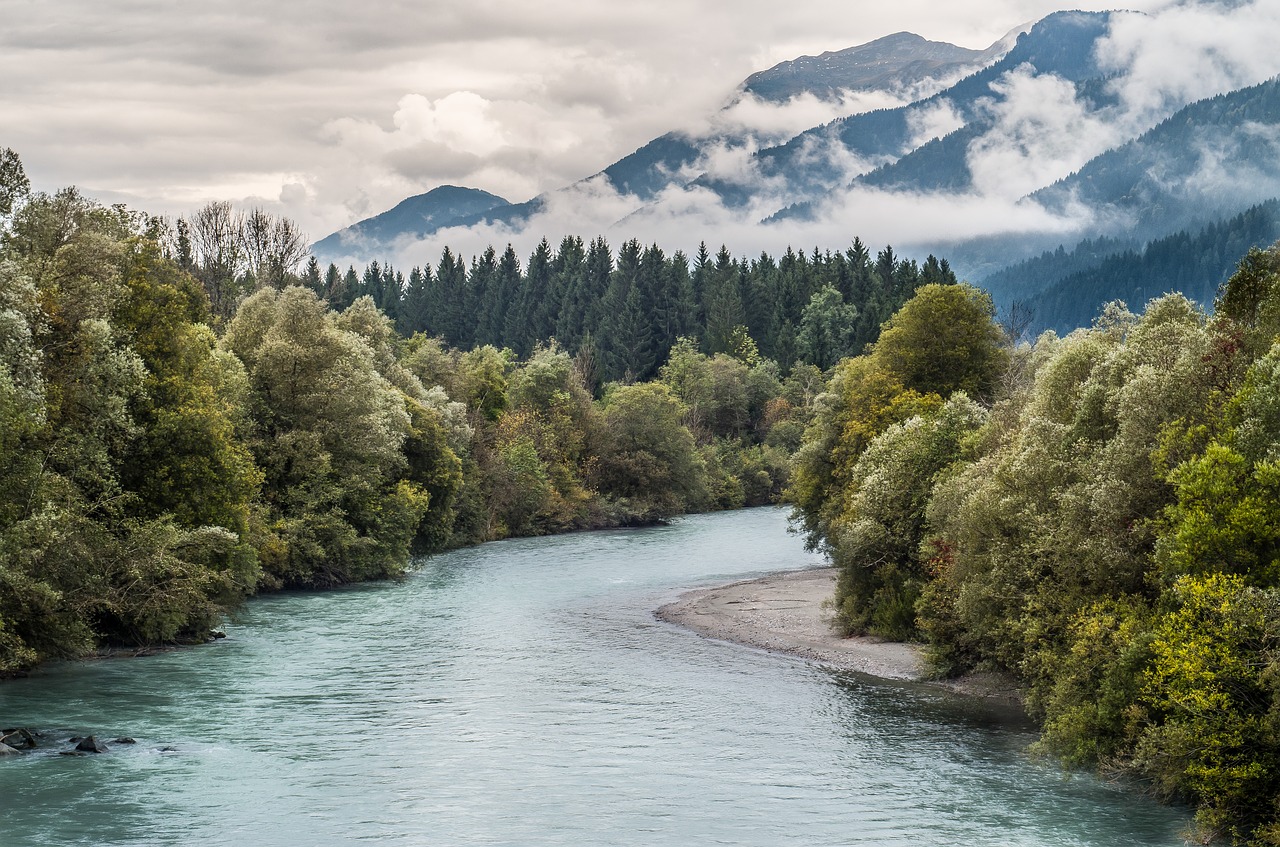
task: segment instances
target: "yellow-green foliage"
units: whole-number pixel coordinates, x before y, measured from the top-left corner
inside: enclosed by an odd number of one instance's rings
[[[1198,818],[1208,830],[1238,839],[1247,837],[1258,824],[1274,821],[1280,781],[1280,705],[1276,701],[1280,654],[1280,599],[1275,592],[1248,587],[1238,575],[1183,576],[1172,585],[1168,598],[1174,607],[1157,620],[1151,646],[1152,662],[1142,678],[1140,702],[1152,711],[1152,720],[1138,738],[1133,766],[1167,795],[1187,797],[1199,805]]]

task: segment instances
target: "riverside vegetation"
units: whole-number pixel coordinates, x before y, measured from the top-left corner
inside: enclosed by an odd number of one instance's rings
[[[960,285],[925,287],[890,320],[870,353],[837,364],[796,460],[790,493],[809,542],[828,551],[838,568],[837,613],[847,631],[924,641],[939,674],[991,669],[1012,674],[1025,686],[1027,708],[1045,728],[1038,748],[1067,762],[1138,780],[1161,797],[1194,803],[1202,836],[1260,845],[1280,842],[1280,249],[1251,250],[1219,294],[1211,317],[1178,293],[1152,300],[1140,316],[1111,303],[1091,327],[1011,347],[993,322],[986,295]]]
[[[605,242],[567,239],[554,256],[543,242],[522,271],[513,251],[487,252],[467,267],[447,250],[438,265],[402,275],[374,264],[360,278],[303,264],[306,243],[291,222],[217,203],[175,223],[93,202],[72,189],[32,195],[17,155],[0,149],[0,676],[24,672],[43,661],[113,647],[202,641],[223,614],[255,591],[329,586],[401,575],[412,555],[506,537],[660,521],[677,513],[771,503],[781,494],[827,366],[875,336],[879,313],[891,314],[926,279],[954,279],[944,263],[899,261],[888,248],[874,260],[858,242],[847,254],[747,261],[701,255],[695,263],[629,242],[614,255]],[[753,330],[786,365],[762,354],[752,334]],[[572,357],[556,339],[559,332],[575,344]]]
[[[465,264],[447,251],[435,270],[323,273],[313,262],[296,275],[306,250],[289,223],[216,205],[175,224],[87,200],[73,190],[29,196],[16,155],[1,152],[0,180],[0,675],[111,644],[143,645],[202,639],[221,615],[252,592],[398,576],[412,554],[514,535],[650,522],[684,511],[771,502],[785,489],[800,526],[839,566],[838,617],[847,631],[926,641],[939,673],[995,668],[1020,678],[1050,754],[1143,781],[1163,796],[1196,803],[1205,834],[1258,843],[1280,842],[1280,643],[1280,251],[1251,251],[1221,292],[1212,317],[1178,294],[1154,300],[1140,317],[1112,303],[1091,328],[1020,344],[995,322],[988,296],[955,280],[943,262],[900,262],[887,249],[873,262],[858,242],[844,255],[687,259],[630,242],[615,257],[602,241],[538,247],[525,272],[506,251],[507,283],[495,286],[491,253]],[[533,318],[545,300],[580,316],[562,326]],[[560,331],[576,341],[574,356],[549,338]]]

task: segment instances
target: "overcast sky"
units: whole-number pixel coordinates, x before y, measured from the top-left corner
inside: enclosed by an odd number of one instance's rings
[[[1054,0],[902,0],[894,4],[822,0],[707,2],[661,0],[639,3],[491,0],[315,0],[289,3],[266,0],[0,0],[0,144],[19,151],[36,188],[50,190],[73,183],[103,202],[122,202],[154,213],[183,214],[210,200],[229,200],[290,215],[314,238],[390,207],[403,198],[446,183],[477,186],[517,202],[592,174],[667,130],[697,126],[725,102],[746,75],[789,58],[844,48],[902,30],[968,47],[984,48],[1013,28],[1060,8]],[[1166,4],[1164,0],[1137,0],[1125,6],[1146,11]],[[1115,4],[1072,1],[1072,8],[1099,9]]]

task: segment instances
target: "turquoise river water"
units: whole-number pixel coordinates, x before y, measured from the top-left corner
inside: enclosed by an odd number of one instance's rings
[[[785,513],[766,509],[684,518],[669,526],[494,543],[429,559],[404,582],[256,599],[230,622],[225,641],[148,657],[59,664],[26,679],[0,683],[0,725],[37,727],[56,740],[80,734],[138,739],[101,756],[63,757],[50,750],[0,760],[0,845],[390,845],[804,845],[1177,845],[1188,815],[1087,776],[1064,777],[1056,767],[1026,755],[1034,732],[1015,716],[923,686],[876,681],[701,637],[653,619],[652,610],[690,587],[821,563],[786,532]]]

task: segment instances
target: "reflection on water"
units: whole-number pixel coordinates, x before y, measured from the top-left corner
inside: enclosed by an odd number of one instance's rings
[[[695,844],[777,845],[1175,845],[1186,816],[1086,777],[1069,778],[1025,755],[1033,730],[1013,715],[919,685],[879,682],[703,638],[654,620],[651,611],[687,587],[819,563],[789,534],[778,509],[685,518],[669,527],[504,542],[435,557],[405,582],[257,599],[230,623],[226,641],[142,659],[67,664],[0,686],[0,724],[39,726],[55,737],[131,735],[140,743],[91,758],[32,755],[0,763],[5,845],[342,845],[606,845]]]

